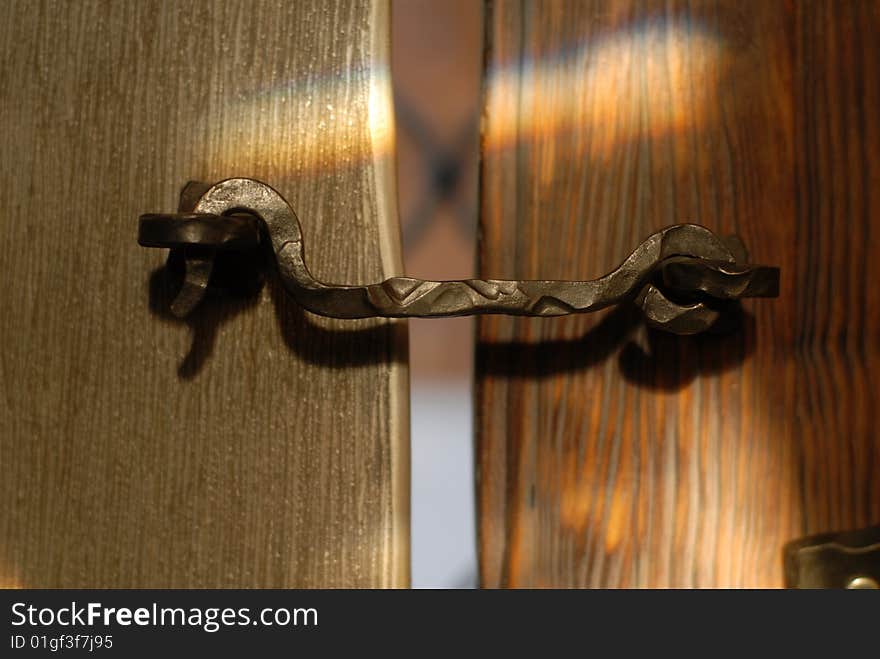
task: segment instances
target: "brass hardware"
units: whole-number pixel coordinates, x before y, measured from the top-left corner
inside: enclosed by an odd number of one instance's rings
[[[779,268],[748,264],[745,248],[736,237],[721,239],[702,226],[677,224],[657,232],[642,242],[616,270],[594,281],[517,281],[495,280],[429,281],[395,276],[380,283],[365,285],[331,285],[315,280],[305,263],[302,231],[294,211],[276,190],[254,179],[234,178],[211,185],[191,183],[183,190],[178,214],[151,214],[140,216],[139,244],[149,247],[164,247],[182,251],[186,267],[184,285],[172,305],[172,312],[183,317],[194,309],[207,291],[217,251],[252,250],[264,243],[271,246],[284,288],[303,307],[319,315],[341,318],[392,317],[434,317],[493,313],[530,316],[552,316],[595,311],[633,298],[651,325],[678,334],[694,334],[714,325],[725,305],[744,297],[778,297]]]
[[[850,580],[846,587],[848,589],[880,589],[880,585],[874,578],[863,576],[857,576]]]
[[[880,588],[880,526],[839,533],[829,533],[811,536],[788,543],[784,549],[785,585],[790,588],[824,588],[875,589]]]

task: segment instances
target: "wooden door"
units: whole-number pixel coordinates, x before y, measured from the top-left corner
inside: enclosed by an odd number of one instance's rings
[[[611,270],[643,237],[668,224],[690,221],[743,238],[754,261],[782,267],[781,298],[748,302],[739,331],[727,336],[676,337],[645,331],[627,309],[589,316],[530,320],[490,317],[479,321],[477,359],[478,498],[481,576],[483,586],[781,586],[783,543],[806,534],[880,523],[880,442],[872,418],[880,403],[877,378],[880,311],[875,294],[880,259],[880,2],[630,2],[623,0],[548,2],[489,2],[487,8],[480,260],[481,277],[589,279]]]
[[[217,587],[404,586],[408,584],[408,408],[405,334],[400,323],[331,321],[302,312],[270,282],[255,297],[210,299],[187,324],[171,320],[162,269],[165,255],[136,245],[137,215],[176,210],[179,191],[186,182],[248,175],[272,184],[290,201],[301,219],[316,276],[332,281],[373,281],[401,272],[393,168],[394,137],[388,69],[388,0],[322,2],[4,2],[0,8],[1,125],[0,198],[5,233],[0,254],[6,284],[0,293],[0,365],[0,585],[28,587]]]

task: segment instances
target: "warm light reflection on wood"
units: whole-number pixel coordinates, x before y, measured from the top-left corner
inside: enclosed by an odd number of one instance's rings
[[[310,176],[374,162],[377,157],[391,157],[394,147],[394,120],[389,77],[386,66],[375,70],[325,72],[318,81],[309,79],[293,81],[269,90],[246,90],[219,115],[206,110],[203,120],[209,126],[221,126],[227,140],[217,152],[206,155],[205,161],[223,170],[237,171],[242,161],[257,161],[271,167],[278,163],[296,163],[299,176]]]
[[[506,64],[489,72],[487,112],[492,119],[487,126],[486,143],[493,148],[513,146],[517,141],[569,134],[587,138],[590,157],[609,158],[620,144],[636,139],[653,138],[700,128],[708,123],[709,103],[723,74],[723,45],[715,35],[694,26],[674,23],[663,25],[640,24],[613,31],[580,47],[520,63]],[[541,149],[555,149],[553,142],[543,141]],[[551,178],[553,169],[548,167],[543,174]],[[542,161],[552,163],[550,155]]]

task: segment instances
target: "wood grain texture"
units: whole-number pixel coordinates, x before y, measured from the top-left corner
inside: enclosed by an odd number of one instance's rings
[[[162,268],[165,254],[135,244],[139,213],[174,210],[184,182],[246,175],[270,182],[289,200],[301,219],[315,275],[330,281],[365,282],[401,273],[393,165],[394,140],[388,72],[388,1],[264,2],[4,2],[0,8],[2,158],[0,196],[5,231],[0,257],[6,283],[0,294],[0,365],[0,583],[28,587],[406,587],[409,579],[409,470],[405,327],[397,323],[328,321],[309,315],[288,302],[271,280],[255,297],[211,299],[185,324],[170,318]]]
[[[880,3],[872,2],[489,2],[482,163],[480,277],[590,279],[611,270],[644,237],[664,225],[688,220],[743,237],[755,262],[782,266],[782,295],[778,300],[749,302],[735,334],[686,338],[645,331],[628,308],[592,316],[542,320],[480,319],[477,358],[478,499],[481,577],[483,586],[701,587],[782,586],[782,544],[804,534],[877,524],[880,519],[880,445],[872,420],[880,401],[877,378],[880,315],[876,286],[880,261]]]

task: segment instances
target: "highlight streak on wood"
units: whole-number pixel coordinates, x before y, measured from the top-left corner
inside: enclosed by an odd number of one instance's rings
[[[642,237],[668,224],[690,220],[743,238],[755,261],[782,266],[782,298],[748,303],[741,331],[730,336],[681,338],[643,332],[629,313],[542,320],[481,318],[477,356],[478,501],[482,584],[486,586],[781,586],[783,543],[800,535],[880,523],[880,441],[871,421],[880,404],[877,379],[880,300],[875,292],[880,266],[876,244],[880,215],[880,3],[788,2],[558,2],[488,3],[482,170],[480,276],[589,279],[615,266]]]
[[[340,281],[372,281],[401,273],[393,171],[394,140],[388,72],[388,1],[326,2],[3,2],[0,14],[2,152],[0,202],[5,219],[0,264],[7,278],[0,296],[0,393],[0,583],[11,587],[264,587],[407,586],[409,578],[409,482],[406,350],[404,326],[398,323],[328,321],[302,312],[269,283],[255,298],[209,300],[189,324],[177,322],[167,312],[169,298],[158,271],[165,255],[136,245],[138,214],[176,209],[178,192],[186,181],[249,176],[270,182],[292,203],[303,223],[317,276]]]

